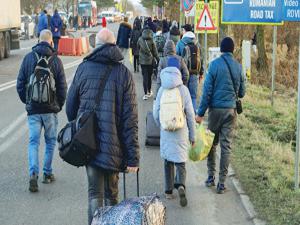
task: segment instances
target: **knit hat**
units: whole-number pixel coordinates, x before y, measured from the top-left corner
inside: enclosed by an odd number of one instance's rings
[[[190,24],[186,24],[181,27],[187,32],[192,31],[192,26]]]
[[[221,49],[220,47],[221,52],[229,52],[233,53],[234,49],[234,44],[233,40],[229,37],[226,37],[222,40],[221,45]]]
[[[167,67],[177,67],[175,68],[180,69],[180,63],[178,59],[174,57],[169,57],[167,63]]]

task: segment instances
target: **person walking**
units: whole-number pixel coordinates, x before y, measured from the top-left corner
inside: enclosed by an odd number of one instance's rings
[[[102,27],[105,28],[106,28],[107,24],[107,21],[105,16],[103,16],[102,19]]]
[[[158,53],[158,54],[160,58],[164,56],[164,47],[166,43],[166,39],[164,35],[162,33],[162,29],[161,27],[157,27],[157,31],[153,38],[156,45],[156,46]]]
[[[174,43],[175,45],[175,47],[180,39],[180,32],[178,28],[178,24],[177,21],[174,20],[172,23],[172,25],[171,25],[168,37],[168,40],[172,40]]]
[[[26,106],[28,116],[29,136],[28,156],[29,158],[29,176],[30,174],[29,189],[30,192],[38,192],[39,162],[39,146],[42,128],[44,130],[45,144],[45,150],[43,172],[43,183],[52,183],[55,179],[52,168],[52,161],[56,142],[58,121],[57,117],[57,113],[61,111],[65,101],[67,88],[66,79],[62,62],[58,57],[56,52],[52,47],[52,35],[51,31],[46,29],[41,31],[39,44],[33,47],[31,52],[25,56],[20,69],[17,81],[17,91],[20,99]],[[41,76],[46,76],[50,79],[42,79]],[[50,69],[50,72],[44,72],[48,70]],[[43,99],[39,97],[43,95]],[[48,87],[46,94],[46,87]]]
[[[132,27],[131,29],[131,25],[128,22],[128,17],[124,17],[124,22],[121,23],[119,27],[117,39],[117,44],[121,50],[122,54],[123,54],[124,58],[127,58],[129,56],[128,53],[129,45],[129,41],[131,33]]]
[[[153,33],[151,29],[147,26],[143,29],[142,36],[141,36],[138,41],[139,57],[139,61],[141,65],[143,78],[143,83],[144,93],[143,100],[147,100],[148,98],[152,97],[153,93],[151,89],[152,84],[152,80],[153,68],[156,64],[154,60],[156,60],[156,62],[159,62],[158,52],[157,51],[156,46],[153,40]]]
[[[55,50],[59,50],[58,49],[59,40],[61,36],[61,31],[63,23],[61,18],[59,14],[58,13],[57,9],[56,9],[53,16],[52,15],[51,22],[51,29],[53,37],[54,47]]]
[[[169,24],[167,20],[168,19],[163,19],[162,24],[162,34],[165,38],[166,40],[168,38],[169,28]]]
[[[99,148],[101,149],[95,159],[90,162],[86,167],[88,182],[88,224],[91,224],[94,213],[97,208],[103,206],[103,199],[107,205],[114,205],[118,203],[118,189],[119,173],[127,169],[130,172],[137,172],[139,165],[138,124],[138,111],[136,97],[135,86],[131,72],[122,62],[123,58],[121,51],[116,45],[116,41],[113,33],[106,28],[102,28],[96,36],[96,49],[79,65],[68,93],[66,108],[67,117],[70,122],[83,113],[91,111],[94,105],[96,96],[99,90],[100,81],[106,76],[107,80],[99,107],[95,109],[98,120],[98,127],[102,129],[97,131],[99,140]]]
[[[185,62],[181,56],[176,55],[175,45],[173,41],[171,40],[170,40],[166,42],[164,49],[164,57],[160,59],[158,67],[157,82],[157,87],[156,96],[161,86],[161,74],[162,70],[173,65],[179,69],[181,73],[182,81],[185,86],[187,86],[189,78],[189,72],[185,63]]]
[[[195,143],[195,116],[190,95],[188,89],[183,85],[179,65],[177,67],[173,66],[165,68],[161,72],[162,85],[159,90],[156,100],[155,99],[153,114],[155,121],[160,127],[160,153],[161,157],[164,161],[165,185],[165,195],[167,199],[173,199],[173,188],[177,189],[179,194],[180,204],[183,208],[187,205],[186,190],[185,184],[186,180],[186,171],[185,164],[188,159],[188,148]],[[174,121],[174,117],[176,117],[175,121],[182,121],[182,124],[177,124],[177,129],[170,128],[169,130],[166,124],[170,124],[168,118],[171,114],[171,120]],[[174,166],[176,169],[176,177],[174,171]]]
[[[234,42],[230,37],[225,37],[221,43],[221,49],[222,55],[210,63],[204,83],[201,101],[197,114],[196,121],[201,124],[206,111],[209,109],[208,116],[208,127],[215,135],[212,147],[207,159],[208,177],[205,183],[207,187],[215,186],[216,158],[216,152],[217,146],[220,140],[221,152],[219,177],[219,181],[217,187],[217,193],[222,194],[226,190],[225,183],[226,178],[231,155],[233,133],[235,126],[237,117],[236,108],[237,107],[236,102],[237,98],[243,98],[246,92],[245,85],[245,79],[242,72],[242,66],[233,58]]]
[[[35,24],[34,29],[34,33],[35,37],[38,37],[38,27],[39,19],[39,15],[37,12],[35,15],[34,22]]]
[[[79,18],[78,14],[75,14],[73,22],[73,24],[75,31],[77,31],[79,27]]]
[[[189,70],[190,77],[189,78],[188,84],[188,88],[190,92],[195,112],[196,112],[197,108],[197,98],[199,83],[203,76],[204,70],[203,66],[201,53],[200,44],[196,42],[196,37],[194,33],[192,31],[192,26],[189,24],[187,24],[183,26],[183,36],[181,40],[177,43],[176,48],[176,54],[184,58],[184,59]]]
[[[47,11],[45,10],[43,11],[41,11],[41,12],[38,19],[38,34],[37,32],[38,38],[39,38],[41,31],[48,28],[48,26]]]
[[[139,52],[138,48],[137,43],[142,34],[141,23],[140,19],[138,18],[136,18],[133,25],[133,28],[130,39],[130,48],[132,49],[132,53],[134,58],[134,72],[139,72]]]

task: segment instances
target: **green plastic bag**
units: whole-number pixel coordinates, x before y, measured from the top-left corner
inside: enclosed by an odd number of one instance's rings
[[[194,147],[190,147],[189,152],[189,159],[192,161],[198,161],[206,159],[211,149],[213,142],[215,134],[213,133],[209,130],[204,127],[203,124],[199,125],[197,123],[195,133],[195,145]]]

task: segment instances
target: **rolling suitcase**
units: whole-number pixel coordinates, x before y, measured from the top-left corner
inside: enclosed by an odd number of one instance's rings
[[[166,209],[165,207],[157,195],[155,194],[148,196],[139,197],[139,174],[137,171],[137,197],[129,199],[126,199],[126,176],[124,172],[123,177],[124,199],[120,204],[113,206],[108,206],[97,209],[95,213],[93,218],[92,225],[165,225],[166,217]]]
[[[147,114],[146,121],[146,134],[145,145],[152,146],[160,146],[160,129],[156,124],[153,117],[153,113],[152,112],[148,112]]]

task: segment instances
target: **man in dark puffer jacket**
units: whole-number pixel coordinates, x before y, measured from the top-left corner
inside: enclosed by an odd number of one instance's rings
[[[57,114],[62,108],[65,101],[67,88],[66,80],[63,65],[61,61],[57,56],[56,51],[52,48],[51,43],[53,46],[52,38],[52,34],[50,30],[43,30],[40,34],[40,43],[33,47],[31,52],[25,56],[20,69],[17,82],[17,91],[22,102],[26,105],[26,109],[28,114],[29,136],[29,144],[28,148],[29,154],[29,165],[30,181],[29,190],[32,192],[38,192],[38,185],[37,181],[39,173],[38,153],[41,133],[43,127],[45,131],[45,141],[46,143],[44,165],[43,170],[44,170],[43,183],[50,183],[55,180],[52,171],[52,160],[56,143],[57,127],[58,123]],[[54,99],[50,104],[31,102],[27,96],[27,86],[31,76],[34,72],[38,60],[37,57],[47,57],[49,61],[49,67],[53,74],[55,82],[55,94]]]
[[[99,130],[98,135],[100,143],[100,151],[96,158],[87,166],[88,185],[89,195],[89,207],[88,216],[90,225],[94,213],[97,208],[102,206],[104,197],[107,205],[115,205],[118,201],[118,173],[126,169],[135,173],[139,165],[138,124],[137,102],[136,99],[135,86],[131,72],[121,62],[123,59],[120,49],[115,45],[115,39],[113,33],[105,28],[100,31],[96,37],[97,47],[94,52],[85,58],[78,68],[68,94],[66,106],[66,110],[69,121],[73,120],[82,113],[87,111],[91,111],[95,103],[95,98],[99,90],[99,85],[103,71],[106,70],[108,65],[112,65],[113,67],[106,84],[105,88],[97,113]],[[105,187],[105,196],[103,196],[104,185]]]

